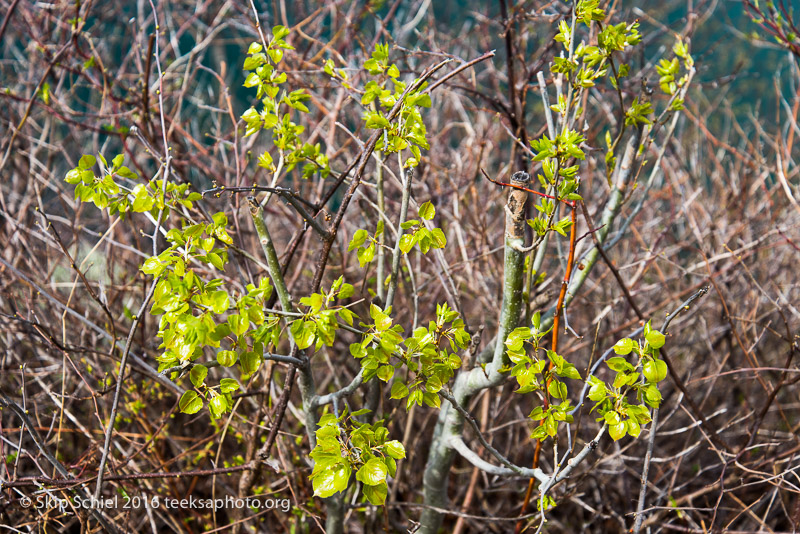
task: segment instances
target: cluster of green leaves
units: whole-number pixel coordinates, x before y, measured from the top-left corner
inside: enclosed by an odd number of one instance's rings
[[[324,498],[346,490],[353,472],[357,481],[362,482],[362,494],[371,504],[380,505],[384,504],[388,492],[387,477],[395,475],[397,467],[396,461],[405,457],[405,449],[402,443],[396,440],[388,440],[388,431],[381,421],[373,424],[359,422],[354,418],[370,412],[368,410],[361,410],[348,415],[346,411],[338,417],[329,413],[323,415],[320,419],[316,433],[317,443],[310,455],[315,463],[311,476],[315,495]]]
[[[585,154],[581,146],[587,139],[578,131],[568,126],[577,123],[584,110],[579,106],[584,92],[606,78],[616,87],[621,77],[629,75],[629,65],[621,64],[618,70],[613,62],[613,55],[627,50],[641,41],[637,23],[623,23],[601,27],[597,40],[597,45],[587,45],[584,41],[577,42],[575,25],[562,20],[555,40],[562,43],[565,53],[554,59],[550,69],[553,73],[565,76],[569,83],[569,90],[559,94],[557,102],[549,107],[557,114],[561,128],[552,138],[546,134],[529,142],[535,154],[534,161],[541,162],[542,172],[536,175],[543,191],[550,197],[539,197],[539,203],[535,206],[539,213],[528,223],[540,237],[552,230],[565,236],[572,223],[569,217],[554,221],[558,201],[569,203],[580,201],[578,172],[579,162],[585,160]],[[576,3],[575,22],[590,26],[605,20],[605,12],[599,8],[598,0],[583,0]],[[639,104],[635,101],[629,116],[635,121],[646,117],[648,104]],[[607,163],[613,166],[615,146],[609,149]]]
[[[368,231],[364,229],[358,229],[354,234],[348,246],[348,252],[357,249],[357,256],[359,264],[362,268],[366,265],[373,261],[378,246],[381,246],[379,238],[384,233],[384,224],[383,220],[379,220],[374,235],[370,235]]]
[[[409,220],[402,223],[401,230],[412,230],[411,232],[403,234],[400,239],[400,249],[402,253],[408,254],[411,250],[417,244],[424,255],[432,248],[437,249],[443,249],[446,245],[446,237],[442,229],[435,227],[430,230],[424,224],[423,220],[432,220],[435,216],[436,210],[431,202],[427,201],[421,205],[418,211],[419,220]]]
[[[221,288],[222,281],[216,278],[205,284],[188,269],[184,277],[189,284],[182,284],[179,276],[175,275],[174,264],[165,268],[168,272],[157,282],[156,293],[163,287],[175,288],[180,307],[172,312],[159,307],[164,299],[155,300],[151,314],[162,314],[159,335],[164,341],[161,347],[166,351],[158,358],[160,370],[180,367],[183,362],[191,362],[189,378],[196,390],[189,390],[180,398],[179,407],[182,412],[190,414],[199,412],[207,401],[211,417],[216,420],[233,407],[232,393],[241,388],[237,379],[223,378],[216,386],[205,383],[210,365],[194,362],[203,355],[203,347],[216,348],[216,361],[211,364],[226,367],[238,366],[243,381],[256,372],[262,363],[265,349],[269,344],[277,345],[281,333],[278,316],[264,314],[264,307],[273,290],[267,278],[260,279],[258,287],[248,283],[246,292],[233,303],[230,295]]]
[[[657,330],[652,329],[648,321],[644,329],[643,340],[638,341],[628,338],[620,339],[613,348],[618,356],[609,359],[606,363],[616,374],[612,382],[606,383],[594,375],[587,377],[590,387],[588,396],[595,404],[593,411],[597,410],[600,421],[605,421],[609,426],[609,433],[615,441],[627,435],[636,437],[641,433],[641,426],[651,421],[648,405],[657,409],[662,399],[657,384],[666,378],[667,370],[665,362],[659,358],[659,349],[665,344],[665,336]],[[542,406],[537,406],[528,416],[534,421],[543,421],[533,431],[530,438],[539,439],[556,436],[559,422],[571,423],[573,406],[568,398],[567,386],[563,379],[581,380],[581,375],[575,366],[552,350],[545,350],[546,359],[541,357],[540,341],[550,333],[551,329],[541,330],[540,313],[533,315],[531,327],[520,327],[511,332],[505,342],[507,355],[511,363],[510,374],[515,377],[519,386],[517,393],[538,392],[549,401]],[[629,362],[623,357],[633,353],[638,357],[635,364]]]
[[[647,322],[643,332],[643,339],[637,340],[626,338],[620,340],[614,345],[615,356],[606,361],[607,366],[616,373],[614,380],[608,384],[593,376],[589,378],[590,388],[588,396],[594,403],[600,419],[609,425],[609,434],[616,441],[628,434],[635,438],[640,434],[642,425],[652,421],[647,405],[653,408],[658,408],[662,398],[657,384],[666,378],[668,369],[666,364],[659,356],[659,350],[665,345],[665,335],[653,328]],[[636,358],[636,363],[631,363],[624,357],[633,354]]]
[[[150,314],[160,315],[159,326],[162,353],[156,359],[159,363],[159,370],[190,367],[189,377],[196,390],[187,391],[180,400],[180,409],[185,413],[197,413],[207,400],[212,418],[217,418],[233,407],[230,393],[240,387],[236,380],[227,378],[214,385],[206,383],[208,367],[196,361],[203,356],[205,347],[217,353],[214,365],[226,367],[237,366],[244,380],[259,369],[266,345],[277,344],[280,334],[278,318],[264,313],[265,303],[272,293],[272,288],[267,278],[262,278],[258,286],[248,284],[246,293],[236,298],[225,290],[221,279],[215,278],[205,282],[190,265],[204,264],[223,269],[227,259],[226,238],[230,240],[223,228],[227,221],[223,214],[217,213],[212,224],[187,226],[181,230],[173,229],[166,234],[172,245],[159,255],[148,259],[142,267],[142,271],[157,278]],[[222,248],[213,248],[217,239],[223,243]]]
[[[614,56],[627,52],[642,41],[638,22],[601,25],[606,16],[596,0],[583,0],[576,3],[576,20],[588,27],[595,23],[600,25],[596,45],[588,45],[583,42],[576,42],[575,28],[563,21],[559,24],[559,32],[555,39],[562,43],[566,52],[565,57],[556,59],[551,70],[555,73],[562,73],[568,76],[570,81],[570,91],[565,95],[560,95],[558,104],[550,107],[560,115],[566,124],[566,119],[573,110],[576,120],[583,112],[579,105],[583,90],[594,86],[602,80],[607,79],[614,88],[618,88],[621,79],[630,73],[630,65],[620,62],[618,66],[614,62]],[[648,116],[652,111],[651,103],[644,101],[640,103],[637,97],[625,112],[625,125],[650,122]],[[607,141],[606,165],[610,172],[616,163],[615,152],[622,130],[614,141],[610,141],[610,132]]]
[[[370,58],[362,65],[372,79],[365,84],[361,98],[361,103],[366,109],[363,118],[366,128],[384,130],[385,134],[381,137],[376,145],[376,149],[385,153],[401,153],[406,149],[412,155],[405,160],[404,167],[417,167],[421,158],[421,149],[428,150],[427,130],[422,119],[421,108],[429,108],[431,104],[430,96],[424,92],[426,84],[422,84],[403,96],[409,84],[401,81],[399,68],[394,64],[389,62],[388,45],[378,43]],[[343,81],[343,72],[335,73],[332,60],[328,60],[325,66],[325,72],[335,78]],[[387,115],[402,96],[403,99],[399,113],[392,122]]]
[[[160,371],[171,369],[189,370],[189,378],[195,389],[187,391],[180,400],[180,410],[186,413],[197,413],[207,402],[212,418],[218,418],[232,407],[231,393],[239,389],[239,381],[227,377],[216,384],[206,383],[209,367],[198,362],[207,347],[217,354],[215,365],[231,367],[237,364],[243,378],[252,375],[261,364],[265,347],[279,343],[280,331],[277,317],[264,315],[265,302],[273,291],[268,279],[261,279],[258,286],[248,284],[247,292],[237,298],[226,291],[222,278],[205,279],[208,272],[224,271],[228,258],[228,247],[234,243],[227,229],[228,221],[224,212],[215,213],[207,223],[193,221],[187,210],[166,233],[167,248],[144,261],[140,268],[143,273],[153,277],[155,285],[150,310],[151,315],[159,316],[160,354],[156,357]],[[165,226],[173,212],[192,209],[195,201],[202,199],[199,193],[189,191],[189,185],[154,179],[147,184],[117,183],[114,178],[134,182],[138,177],[123,164],[123,155],[115,156],[110,167],[103,156],[84,155],[76,168],[67,173],[65,180],[76,186],[76,198],[122,217],[131,211],[137,213],[149,212],[154,219],[160,217]],[[93,169],[99,161],[102,170],[101,177],[96,176]],[[175,371],[172,378],[178,378],[179,372]]]
[[[673,47],[673,53],[676,55],[671,60],[661,59],[659,63],[656,67],[657,72],[660,76],[659,83],[661,90],[666,94],[671,96],[676,94],[689,80],[689,76],[688,72],[694,67],[694,60],[690,54],[687,46],[680,38]],[[676,111],[683,109],[683,100],[679,98],[675,97],[672,101],[670,109]],[[684,73],[681,77],[681,61],[681,59]]]
[[[315,351],[320,349],[323,345],[332,347],[339,324],[337,317],[352,327],[355,314],[346,307],[342,306],[332,306],[335,300],[348,298],[355,292],[352,285],[344,282],[343,277],[339,277],[332,285],[329,291],[325,292],[314,293],[300,300],[300,304],[306,308],[301,317],[291,322],[290,330],[295,341],[300,349],[305,349],[315,345]]]
[[[422,253],[426,254],[430,249],[441,249],[445,247],[447,242],[443,229],[436,227],[428,229],[423,221],[432,220],[435,216],[436,210],[431,202],[427,201],[421,205],[418,211],[419,219],[408,220],[401,224],[401,230],[411,230],[412,231],[401,234],[399,246],[402,253],[407,254],[417,245]],[[380,244],[379,236],[384,232],[384,223],[381,219],[377,224],[375,233],[371,236],[366,229],[358,229],[353,235],[348,247],[348,251],[356,250],[358,261],[362,268],[373,261],[377,248]]]
[[[539,197],[539,203],[534,206],[539,213],[536,218],[527,220],[528,225],[541,237],[549,231],[555,231],[565,236],[572,223],[569,216],[555,222],[556,203],[561,201],[570,202],[578,201],[582,198],[577,192],[579,185],[577,174],[580,166],[572,163],[576,160],[585,160],[585,155],[580,146],[585,140],[582,134],[565,128],[563,132],[551,140],[547,135],[543,135],[538,139],[533,140],[529,143],[536,153],[533,159],[541,162],[542,173],[536,175],[543,189],[556,195],[548,195],[555,198]]]
[[[470,338],[458,313],[445,304],[437,305],[436,320],[429,322],[428,326],[415,329],[411,336],[404,339],[402,325],[392,324],[391,309],[382,310],[373,303],[370,308],[371,324],[361,324],[367,331],[360,342],[351,344],[350,351],[355,358],[360,359],[365,381],[375,377],[387,383],[394,378],[390,396],[393,400],[406,398],[406,408],[410,409],[413,404],[440,407],[438,392],[454,376],[454,370],[461,366],[461,359],[456,352],[469,346]],[[403,368],[414,375],[401,378],[396,372]]]
[[[634,98],[630,106],[625,110],[625,124],[635,126],[640,123],[647,124],[651,124],[652,122],[649,117],[653,112],[652,103],[647,101],[640,102],[638,98]]]
[[[301,89],[293,91],[281,90],[281,85],[287,81],[287,73],[277,69],[284,56],[284,50],[294,50],[284,39],[289,33],[288,29],[280,25],[273,28],[272,37],[265,50],[261,44],[254,42],[249,46],[248,57],[244,62],[243,69],[250,72],[244,81],[244,87],[257,87],[257,96],[261,101],[262,106],[260,112],[251,106],[242,116],[246,124],[245,136],[252,135],[264,129],[272,131],[274,147],[278,150],[280,164],[276,167],[273,156],[265,150],[258,159],[258,165],[272,172],[279,172],[282,164],[288,172],[302,164],[302,177],[309,178],[318,172],[323,179],[331,173],[328,159],[321,151],[320,144],[312,145],[302,142],[299,137],[304,131],[304,127],[292,121],[291,110],[304,113],[309,111],[305,104],[311,97]]]
[[[356,358],[360,359],[365,381],[377,376],[380,380],[387,382],[394,376],[395,366],[389,362],[392,356],[399,348],[403,341],[403,329],[401,325],[393,323],[391,316],[391,308],[383,310],[372,302],[369,311],[372,324],[360,323],[360,326],[366,330],[361,342],[350,344],[350,353]]]
[[[572,86],[578,88],[587,88],[594,87],[598,81],[607,77],[613,54],[624,51],[642,42],[638,22],[603,26],[597,36],[597,45],[587,45],[583,42],[575,42],[574,28],[562,20],[559,24],[559,31],[555,38],[556,41],[561,42],[568,53],[574,45],[574,54],[555,58],[550,71],[568,75]],[[577,18],[588,27],[594,22],[601,22],[605,17],[604,11],[596,7],[597,3],[593,0],[579,2],[578,12],[592,15]],[[616,87],[620,78],[629,74],[629,66],[621,63],[618,70],[609,80]],[[566,104],[566,100],[558,105],[562,107]],[[587,4],[594,4],[594,6],[584,6]],[[571,106],[576,102],[570,102]]]
[[[119,215],[122,219],[130,211],[139,213],[148,212],[155,218],[166,206],[174,207],[180,205],[191,209],[194,203],[202,197],[199,193],[188,191],[189,185],[168,182],[165,189],[161,180],[152,180],[146,184],[136,183],[139,177],[124,164],[124,156],[120,154],[114,157],[110,166],[101,153],[97,156],[83,155],[80,159],[76,168],[72,169],[66,174],[65,181],[75,187],[75,198],[82,202],[93,202],[98,209],[108,209],[110,215]],[[93,170],[99,161],[101,171],[99,177]],[[116,181],[115,178],[128,181],[127,185]]]
[[[410,409],[413,404],[440,407],[440,399],[438,393],[452,378],[455,370],[461,367],[462,361],[457,352],[469,347],[470,337],[460,316],[446,304],[437,304],[436,320],[429,322],[428,326],[415,329],[411,337],[405,340],[403,349],[398,357],[412,375],[404,380],[396,377],[391,389],[391,398],[396,399],[406,398],[406,409]]]
[[[531,420],[544,422],[535,428],[530,437],[537,439],[543,439],[557,435],[559,422],[571,423],[573,419],[569,412],[573,409],[570,401],[567,397],[568,393],[567,386],[563,379],[581,380],[581,376],[576,367],[552,350],[543,350],[540,346],[542,339],[550,333],[552,329],[541,329],[541,314],[537,312],[532,316],[532,326],[515,328],[505,341],[506,353],[511,363],[510,374],[516,378],[519,387],[516,392],[521,394],[538,391],[549,399],[545,407],[537,406],[529,416]],[[546,358],[540,356],[543,351]]]

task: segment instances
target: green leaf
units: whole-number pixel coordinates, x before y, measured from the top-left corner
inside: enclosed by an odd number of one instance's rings
[[[243,353],[240,358],[240,369],[243,374],[248,376],[254,374],[258,369],[261,363],[261,356],[252,351],[248,351]]]
[[[599,381],[592,385],[589,391],[588,395],[589,399],[595,402],[601,401],[605,399],[607,395],[607,390],[605,384]]]
[[[431,235],[429,230],[425,228],[419,228],[415,233],[415,238],[420,247],[423,254],[427,254],[432,242]]]
[[[426,383],[426,391],[430,393],[436,393],[441,390],[442,386],[442,380],[436,375],[432,375],[434,376],[430,376]]]
[[[212,415],[215,419],[221,417],[227,410],[227,401],[223,396],[219,395],[215,395],[209,402],[209,408]]]
[[[425,108],[430,108],[432,103],[430,96],[427,92],[423,94],[417,94],[415,101],[415,105]]]
[[[193,366],[189,374],[192,384],[196,387],[200,387],[203,383],[208,373],[208,368],[202,365],[198,364],[198,365]]]
[[[238,354],[234,351],[230,350],[222,350],[217,353],[217,360],[221,366],[225,367],[229,367],[233,366],[236,362],[238,358]]]
[[[309,347],[313,344],[315,339],[316,327],[315,323],[301,319],[299,319],[291,323],[290,328],[293,337],[298,346],[299,349],[303,350]]]
[[[262,83],[259,77],[254,71],[247,76],[243,85],[246,87],[254,87]],[[250,129],[250,124],[254,124],[252,122],[248,122],[248,133],[246,133],[246,136],[251,134],[260,129],[260,122],[257,126],[257,129],[251,132]]]
[[[78,164],[78,168],[82,170],[88,170],[92,168],[96,163],[96,158],[91,155],[83,155],[80,159]]]
[[[615,371],[620,372],[632,370],[635,368],[622,357],[612,357],[606,361],[608,367]]]
[[[45,104],[49,106],[50,100],[50,86],[48,82],[45,82],[42,86],[40,92],[41,90],[41,97]]]
[[[610,410],[604,414],[604,418],[605,422],[609,425],[616,425],[621,422],[621,418],[619,413],[613,410]]]
[[[334,487],[338,493],[339,492],[346,490],[350,477],[352,471],[350,467],[345,465],[340,465],[334,472]]]
[[[312,485],[314,489],[314,495],[322,498],[326,498],[346,489],[351,470],[348,466],[340,464],[332,469],[326,469],[313,476],[312,481]]]
[[[550,395],[556,398],[561,399],[566,399],[567,395],[567,389],[566,384],[553,380],[548,387],[548,391]]]
[[[412,249],[414,245],[416,240],[415,238],[415,234],[405,234],[401,236],[399,248],[405,255]]]
[[[406,400],[406,409],[409,410],[414,404],[421,405],[422,401],[423,393],[421,390],[417,389],[410,393]]]
[[[364,484],[368,486],[375,486],[384,483],[388,472],[388,470],[384,462],[377,458],[372,458],[360,468],[356,474],[356,479]]]
[[[201,399],[195,391],[189,390],[184,393],[179,401],[179,408],[181,412],[189,414],[194,414],[201,410],[203,406],[203,403]]]
[[[358,229],[354,234],[352,238],[348,247],[348,251],[351,251],[361,246],[366,240],[369,235],[367,231],[363,229]]]
[[[246,332],[249,325],[249,318],[245,315],[233,314],[228,316],[227,321],[232,333],[238,336],[240,336]]]
[[[230,304],[229,299],[227,292],[223,291],[216,291],[210,295],[212,309],[215,313],[220,314],[228,310]]]
[[[264,168],[271,169],[273,164],[273,159],[269,152],[265,151],[259,157],[257,162],[258,166]]]
[[[81,171],[77,168],[71,170],[66,174],[65,179],[66,182],[74,185],[81,183],[82,179],[81,178]]]
[[[206,257],[211,264],[215,267],[220,270],[224,270],[224,263],[222,259],[218,254],[214,253],[209,253]]]
[[[405,398],[409,393],[408,388],[402,381],[398,380],[393,383],[391,388],[390,399],[398,399]]]
[[[134,180],[138,179],[137,175],[126,166],[122,166],[116,170],[116,174],[122,177],[130,180]]]
[[[447,242],[446,237],[443,231],[439,228],[434,228],[431,232],[431,236],[433,243],[434,248],[440,248],[440,249],[445,247]]]
[[[655,349],[659,349],[664,346],[665,342],[665,337],[662,333],[657,330],[651,330],[645,337],[646,340],[651,348]]]
[[[351,297],[355,291],[354,286],[348,283],[344,283],[339,291],[337,298],[341,299],[345,299]]]
[[[365,127],[372,129],[380,129],[389,128],[391,125],[389,121],[383,116],[379,113],[367,113],[365,116]]]
[[[641,427],[635,419],[631,418],[626,421],[627,425],[627,431],[631,436],[635,438],[639,436],[641,432]]]
[[[649,360],[643,366],[643,373],[648,382],[655,383],[665,379],[668,371],[666,363],[662,360]]]
[[[536,440],[541,440],[545,439],[548,435],[544,425],[539,425],[534,429],[530,435],[530,438]]]
[[[367,264],[371,262],[374,258],[376,248],[375,243],[371,243],[368,247],[364,248],[360,248],[357,253],[357,257],[360,265],[363,268]]]
[[[228,219],[224,212],[218,212],[212,215],[212,219],[214,222],[214,226],[223,226],[227,225]]]
[[[155,276],[159,276],[163,271],[165,267],[156,256],[154,256],[147,259],[142,266],[141,269],[142,272]]]
[[[362,491],[370,503],[374,505],[384,505],[388,492],[388,485],[384,483],[373,486],[364,486]]]
[[[392,458],[397,459],[401,459],[406,457],[405,449],[403,445],[400,441],[396,440],[392,440],[385,443],[384,446],[386,454]]]
[[[264,61],[264,56],[262,55],[259,57],[249,57],[244,60],[243,66],[243,70],[251,70],[255,69],[261,65]]]
[[[341,308],[336,311],[341,319],[351,326],[353,325],[353,319],[356,315],[347,308]],[[342,298],[341,295],[340,293],[340,298]]]
[[[336,477],[336,471],[329,469],[320,473],[312,479],[312,485],[314,488],[314,495],[317,497],[321,497],[324,499],[340,491],[336,487],[335,481]]]
[[[420,218],[427,220],[432,220],[435,215],[435,208],[431,202],[428,201],[421,205],[418,211]]]
[[[635,341],[629,338],[623,338],[618,341],[613,347],[616,354],[621,355],[626,355],[633,351],[636,345]]]
[[[134,212],[141,213],[148,211],[155,205],[155,200],[149,193],[143,184],[138,184],[133,190],[134,200],[131,206]]]
[[[662,399],[662,395],[655,384],[650,384],[645,391],[645,399],[648,404],[654,408],[658,408]]]
[[[553,437],[557,434],[558,423],[552,415],[548,415],[544,420],[544,424],[542,425],[545,429],[547,435]]]
[[[240,389],[240,385],[236,379],[230,378],[224,378],[220,380],[220,390],[223,394],[232,392]]]
[[[388,382],[392,377],[394,373],[395,369],[392,365],[383,365],[378,369],[377,373],[377,377],[384,382]]]
[[[609,434],[615,442],[620,439],[625,436],[628,429],[627,423],[623,421],[617,424],[611,425],[609,427]]]
[[[275,40],[279,40],[289,35],[290,31],[289,29],[281,25],[275,25],[272,30],[273,36]]]
[[[558,372],[559,376],[560,376],[577,380],[581,380],[581,375],[575,366],[569,363],[565,363],[565,365]]]

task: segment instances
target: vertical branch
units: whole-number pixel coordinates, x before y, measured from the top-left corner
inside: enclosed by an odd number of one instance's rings
[[[100,463],[98,467],[98,476],[94,496],[95,500],[99,500],[102,489],[104,470],[109,454],[115,419],[121,393],[123,379],[134,337],[142,318],[146,312],[147,307],[155,291],[159,279],[158,277],[153,280],[143,301],[136,315],[126,340],[126,344],[124,349],[120,363],[120,368],[112,404],[109,420],[107,424],[104,443]]]
[[[278,297],[284,312],[292,312],[293,308],[286,284],[282,273],[279,259],[272,240],[263,218],[263,209],[257,202],[254,197],[248,197],[250,208],[251,218],[254,226],[267,262],[269,274],[278,295]]]
[[[380,300],[384,300],[385,294],[384,280],[385,276],[385,253],[384,249],[385,235],[383,231],[378,237],[377,266],[376,274],[377,280],[376,294]],[[377,151],[376,187],[377,191],[377,205],[380,218],[385,214],[385,206],[384,187],[385,189],[383,166],[383,160],[381,151]]]
[[[403,188],[400,213],[397,226],[398,230],[397,238],[393,250],[390,286],[386,298],[385,304],[387,307],[392,305],[398,283],[400,260],[401,256],[400,243],[402,235],[402,224],[406,221],[410,194],[411,185],[413,178],[413,168],[402,171],[403,181]]]
[[[312,449],[315,444],[316,414],[311,402],[315,392],[314,382],[309,363],[307,358],[301,358],[304,364],[297,366],[292,365],[287,373],[283,390],[275,409],[275,414],[268,438],[258,453],[259,458],[266,458],[276,438],[293,386],[296,369],[300,368],[300,387],[306,419],[306,430]],[[249,197],[251,218],[257,233],[263,251],[266,257],[269,273],[277,292],[282,308],[287,312],[292,312],[293,308],[290,295],[285,283],[277,253],[267,227],[263,218],[263,210],[253,197]],[[297,357],[298,347],[289,333],[292,346],[290,356]]]
[[[503,280],[503,295],[492,359],[485,367],[479,366],[458,374],[451,392],[458,405],[465,406],[479,391],[501,384],[506,375],[500,371],[508,362],[504,341],[517,325],[523,304],[524,255],[523,251],[527,192],[515,189],[510,191],[505,209],[506,216],[504,242],[505,246]],[[447,491],[449,472],[456,453],[451,444],[463,435],[464,417],[449,405],[443,406],[434,432],[423,479],[424,503],[434,508],[424,508],[420,521],[419,534],[437,534],[443,518],[442,513],[434,509],[447,506]],[[511,184],[522,188],[528,184],[530,177],[526,172],[517,172],[512,177]]]
[[[556,306],[555,316],[553,321],[552,340],[552,350],[557,353],[560,327],[560,321],[563,311],[569,282],[571,277],[574,258],[576,239],[576,208],[573,203],[570,212],[572,224],[571,227],[569,249],[566,268],[559,295]],[[520,511],[520,516],[525,515],[527,508],[529,504],[536,478],[531,478],[529,481],[522,507]],[[532,465],[534,469],[538,468],[540,455],[543,441],[540,438],[536,443]],[[549,404],[548,388],[552,380],[552,374],[547,379],[545,389],[544,406],[545,410]],[[517,533],[521,532],[524,525],[524,521],[520,521],[516,524],[515,531]],[[551,360],[548,365],[548,372],[552,372],[553,364]],[[540,424],[544,423],[543,419]]]
[[[641,485],[639,493],[637,509],[633,530],[633,534],[639,534],[644,516],[643,512],[645,503],[646,490],[650,464],[654,447],[655,438],[658,421],[658,414],[659,410],[657,408],[653,410],[647,449],[644,461],[641,479]]]
[[[132,325],[120,363],[119,373],[109,419],[106,430],[103,449],[100,463],[98,467],[98,477],[94,495],[95,499],[99,500],[102,490],[103,476],[106,463],[108,459],[117,411],[125,372],[134,334],[140,324],[142,316],[146,313],[146,308],[155,291],[158,281],[158,276],[153,281]],[[151,0],[150,4],[153,14],[156,35],[155,44],[155,56],[159,79],[158,100],[164,150],[164,162],[162,168],[162,187],[161,192],[162,198],[166,201],[166,190],[170,172],[171,156],[167,136],[164,114],[163,91],[163,73],[161,68],[159,42],[157,36],[159,29],[157,12],[155,6]],[[158,236],[165,212],[169,208],[165,207],[159,210],[152,237],[152,253],[154,257],[158,254]]]
[[[505,48],[507,59],[507,63],[510,109],[509,117],[515,136],[521,139],[522,144],[527,148],[528,140],[524,117],[524,92],[518,94],[516,84],[516,74],[514,57],[513,28],[513,20],[509,18],[506,0],[500,0],[500,6],[504,35]],[[512,142],[512,154],[515,154],[517,168],[523,169],[528,168],[524,153],[517,150],[516,144]]]

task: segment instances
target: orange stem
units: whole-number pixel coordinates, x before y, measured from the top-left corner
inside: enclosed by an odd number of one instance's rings
[[[572,206],[571,213],[571,219],[572,223],[570,233],[570,240],[568,258],[566,269],[558,299],[553,324],[552,345],[551,349],[556,353],[558,349],[558,339],[560,327],[560,322],[573,265],[576,240],[576,211],[574,206]],[[527,509],[532,495],[535,479],[531,478],[528,484],[520,515],[525,515]],[[542,446],[542,441],[540,438],[536,443],[532,465],[534,469],[538,468],[540,455]],[[552,375],[547,378],[545,390],[544,407],[546,410],[549,406],[548,388],[552,380]],[[516,523],[515,534],[519,534],[524,526],[523,520]],[[548,372],[552,371],[552,360],[548,365]],[[539,425],[543,424],[543,419]]]

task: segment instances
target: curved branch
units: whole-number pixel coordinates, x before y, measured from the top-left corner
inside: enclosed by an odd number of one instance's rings
[[[547,480],[546,476],[542,470],[537,468],[533,469],[525,468],[518,466],[510,461],[492,446],[488,442],[483,435],[477,422],[471,414],[457,402],[457,400],[448,392],[444,390],[439,390],[439,395],[449,401],[452,405],[470,424],[475,432],[478,439],[487,451],[488,451],[506,467],[507,472],[504,472],[504,477],[509,474],[516,474],[532,478],[536,478],[541,481]],[[493,474],[503,474],[498,472],[488,471],[483,467],[474,463],[471,459],[466,456],[464,452],[453,446],[454,450],[455,449],[478,468]],[[486,465],[492,465],[484,461],[467,447],[462,441],[463,446],[473,455],[479,460]],[[461,442],[460,434],[451,438],[451,445],[453,442],[453,438],[457,438]],[[503,469],[493,466],[491,466],[495,469]]]
[[[510,476],[519,475],[528,478],[535,478],[544,483],[551,479],[546,476],[542,470],[538,468],[534,469],[518,466],[508,462],[510,467],[502,467],[496,466],[484,460],[467,446],[459,435],[452,435],[448,440],[449,445],[474,466],[483,471],[496,476]]]
[[[339,390],[325,395],[315,395],[311,400],[311,406],[315,408],[329,404],[330,404],[344,397],[351,395],[363,382],[363,369],[361,369],[357,375],[353,379],[350,384]]]

